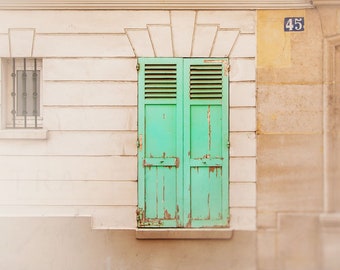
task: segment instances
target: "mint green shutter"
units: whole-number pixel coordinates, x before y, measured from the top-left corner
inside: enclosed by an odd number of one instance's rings
[[[182,68],[180,59],[167,59],[163,58],[149,59],[139,59],[140,70],[139,75],[139,113],[138,117],[139,149],[138,153],[139,155],[139,192],[140,226],[159,227],[176,227],[181,226],[180,221],[180,210],[179,205],[182,205],[182,166],[180,167],[183,146],[182,143],[182,113],[180,89],[182,88]]]
[[[226,59],[192,59],[170,58],[140,58],[139,63],[140,67],[139,74],[138,141],[138,227],[194,227],[227,226],[228,214],[228,103]]]
[[[184,211],[184,222],[187,227],[196,227],[227,226],[228,214],[228,133],[228,97],[227,64],[226,59],[185,59],[184,66],[185,73],[184,87],[187,91],[184,98],[184,190],[190,190],[190,195],[185,196]]]

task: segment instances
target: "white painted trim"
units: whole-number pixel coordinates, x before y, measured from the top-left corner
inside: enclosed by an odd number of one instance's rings
[[[264,0],[260,1],[242,0],[237,1],[235,0],[202,0],[198,1],[192,0],[168,0],[164,1],[150,0],[127,0],[123,1],[111,0],[94,0],[90,1],[78,0],[69,1],[63,0],[51,0],[53,1],[41,0],[30,1],[24,0],[2,0],[0,3],[0,9],[135,9],[197,9],[259,9],[291,9],[312,8],[313,6],[312,1],[308,0]]]

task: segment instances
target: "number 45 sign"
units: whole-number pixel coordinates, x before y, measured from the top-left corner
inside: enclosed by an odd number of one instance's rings
[[[285,32],[300,31],[304,31],[304,17],[287,17],[285,18],[284,19],[284,30]]]

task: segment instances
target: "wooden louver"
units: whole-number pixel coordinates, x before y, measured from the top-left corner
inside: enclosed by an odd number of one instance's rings
[[[176,64],[145,64],[145,99],[170,98],[176,98],[176,80],[177,76],[176,69]]]
[[[190,68],[190,99],[222,99],[222,64],[212,64],[210,65],[192,65]]]

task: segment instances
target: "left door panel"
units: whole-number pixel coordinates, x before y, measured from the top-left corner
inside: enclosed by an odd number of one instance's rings
[[[181,157],[183,148],[182,141],[183,128],[181,124],[183,116],[182,107],[182,98],[180,94],[182,72],[180,59],[171,59],[161,58],[157,59],[145,58],[139,59],[139,79],[138,138],[138,167],[139,171],[138,190],[138,227],[181,227],[181,212],[183,201]]]

